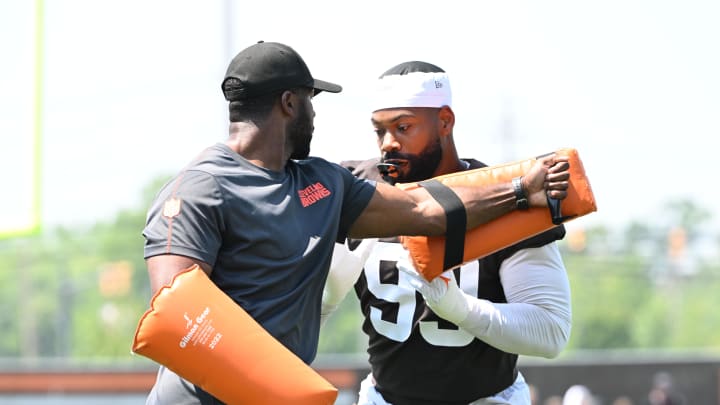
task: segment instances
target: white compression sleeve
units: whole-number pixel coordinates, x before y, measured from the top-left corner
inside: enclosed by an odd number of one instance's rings
[[[321,326],[325,322],[330,315],[334,312],[357,280],[361,272],[368,257],[376,243],[378,239],[365,239],[351,252],[346,244],[335,243],[330,268],[323,292],[321,310]]]
[[[500,273],[501,280],[508,303],[495,303],[465,295],[470,310],[467,316],[458,325],[490,345],[507,352],[512,353],[550,358],[556,357],[565,346],[569,338],[571,326],[571,307],[569,283],[563,262],[556,243],[551,243],[542,247],[521,250],[505,260],[501,266]]]

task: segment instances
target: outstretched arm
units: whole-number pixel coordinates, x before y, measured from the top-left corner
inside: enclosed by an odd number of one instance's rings
[[[425,298],[428,305],[439,316],[452,322],[492,346],[510,353],[551,358],[556,357],[568,342],[571,326],[570,288],[565,269],[556,242],[541,247],[522,249],[504,261],[500,270],[501,281],[508,303],[495,303],[468,295],[461,290],[454,279],[447,281],[439,277],[430,282],[414,277],[415,285]],[[443,275],[452,277],[452,272],[447,272]]]
[[[328,318],[337,308],[351,289],[357,280],[363,268],[365,263],[377,241],[374,237],[373,239],[364,239],[360,243],[354,250],[351,251],[347,243],[335,243],[330,268],[323,292],[321,308],[321,325],[323,325]]]
[[[351,227],[349,234],[352,238],[386,237],[401,235],[443,235],[446,231],[446,216],[442,207],[428,192],[423,186],[405,191],[390,185],[378,183],[375,193],[368,205]],[[467,228],[470,229],[510,212],[516,208],[514,189],[511,182],[475,187],[450,187],[462,202],[467,212]],[[567,195],[567,190],[569,183],[569,165],[567,156],[553,154],[538,159],[523,178],[523,186],[531,207],[547,207],[547,196],[557,199],[564,199]]]

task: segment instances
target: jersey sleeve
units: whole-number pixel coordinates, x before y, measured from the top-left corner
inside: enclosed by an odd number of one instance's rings
[[[360,160],[349,160],[341,161],[340,165],[352,172],[356,177],[383,182],[384,181],[377,167],[378,163],[380,162],[379,158],[372,158],[374,159]]]
[[[550,358],[557,356],[568,342],[571,326],[571,307],[569,283],[563,262],[556,244],[552,243],[536,248],[522,249],[503,262],[500,270],[502,286],[507,297],[507,303],[496,303],[473,297],[467,297],[469,314],[459,325],[492,346],[509,353]]]
[[[213,176],[201,171],[187,171],[168,183],[159,193],[149,210],[143,234],[145,238],[144,257],[147,258],[163,254],[174,254],[190,257],[214,265],[221,242],[224,222],[222,210],[223,204],[222,192]]]
[[[361,179],[354,176],[350,170],[333,163],[334,168],[340,173],[344,186],[344,192],[342,212],[339,229],[336,241],[339,243],[343,243],[351,226],[367,206],[375,191],[377,183],[373,180]]]

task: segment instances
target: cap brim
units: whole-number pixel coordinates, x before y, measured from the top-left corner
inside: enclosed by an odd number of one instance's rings
[[[333,93],[337,93],[341,92],[342,88],[341,86],[336,84],[316,79],[314,79],[314,83],[313,87],[315,90],[315,94],[316,94],[322,91],[325,91]]]

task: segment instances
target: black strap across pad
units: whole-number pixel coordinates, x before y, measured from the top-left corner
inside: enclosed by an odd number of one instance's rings
[[[465,236],[467,229],[467,214],[464,205],[458,196],[448,187],[436,179],[431,179],[417,183],[421,186],[427,189],[431,196],[441,205],[445,212],[446,216],[446,233],[444,262],[443,269],[446,270],[453,268],[463,263],[464,252]]]

